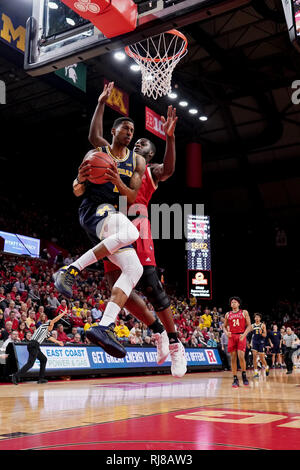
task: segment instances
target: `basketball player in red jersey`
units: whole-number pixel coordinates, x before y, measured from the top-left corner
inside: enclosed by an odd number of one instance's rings
[[[152,305],[165,328],[155,318],[139,295],[133,291],[125,306],[133,315],[152,329],[155,337],[158,355],[157,363],[162,364],[170,353],[172,365],[171,370],[173,376],[180,377],[184,375],[187,369],[187,363],[183,345],[178,339],[170,306],[170,301],[158,277],[155,258],[150,222],[148,218],[148,205],[153,194],[156,190],[159,182],[167,180],[174,173],[176,156],[174,131],[177,121],[176,110],[169,105],[167,119],[162,118],[166,139],[166,148],[163,164],[149,164],[155,153],[155,147],[153,143],[144,137],[135,142],[134,151],[145,158],[147,167],[135,203],[129,208],[128,217],[132,214],[135,218],[132,222],[141,233],[135,245],[136,251],[144,270],[139,286]],[[98,100],[98,104],[91,123],[89,138],[92,145],[97,148],[108,144],[103,137],[103,118],[105,103],[111,93],[114,83],[110,82],[104,89]],[[113,285],[120,274],[118,267],[108,261],[104,260],[104,268],[109,284]]]
[[[242,372],[242,379],[245,386],[249,384],[246,374],[246,365],[245,356],[247,336],[251,329],[251,322],[248,311],[240,309],[241,301],[240,297],[232,297],[228,300],[232,310],[226,313],[225,317],[224,328],[225,333],[228,337],[228,351],[231,356],[231,364],[233,376],[233,382],[232,387],[236,388],[239,387],[239,381],[237,375],[237,357],[238,357]]]

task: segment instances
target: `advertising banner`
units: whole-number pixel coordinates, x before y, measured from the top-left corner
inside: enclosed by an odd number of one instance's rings
[[[39,257],[40,251],[40,239],[33,238],[18,234],[14,234],[6,232],[0,231],[0,235],[4,240],[4,252],[10,253],[18,255],[29,255],[32,257]]]
[[[50,345],[41,345],[41,350],[47,358],[46,372],[55,374],[56,372],[61,371],[72,373],[72,371],[82,371],[82,373],[92,372],[104,370],[120,370],[145,368],[151,370],[162,367],[157,365],[157,354],[155,348],[132,347],[127,347],[127,355],[123,358],[114,358],[103,351],[100,347],[92,346],[71,346],[67,345],[63,347],[48,344]],[[186,354],[188,366],[207,366],[221,366],[222,363],[217,349],[209,348],[198,349],[196,348],[186,348]],[[13,344],[19,369],[27,362],[28,354],[26,344]],[[39,372],[39,361],[36,360],[30,372]],[[170,357],[169,356],[163,365],[163,367],[171,367]]]

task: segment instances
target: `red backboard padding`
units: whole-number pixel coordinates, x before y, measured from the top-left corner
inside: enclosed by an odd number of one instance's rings
[[[88,20],[96,26],[105,36],[109,38],[121,35],[134,30],[136,28],[137,18],[137,5],[131,0],[63,0],[61,1],[82,17]]]

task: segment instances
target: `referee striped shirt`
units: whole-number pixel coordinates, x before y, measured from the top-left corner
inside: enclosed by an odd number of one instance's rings
[[[30,341],[36,340],[34,341],[36,341],[40,344],[47,338],[50,336],[50,331],[49,333],[48,326],[50,325],[50,321],[45,322],[47,323],[41,325],[33,334]]]

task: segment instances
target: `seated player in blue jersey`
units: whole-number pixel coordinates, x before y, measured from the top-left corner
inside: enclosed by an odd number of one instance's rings
[[[112,144],[102,149],[112,157],[115,162],[115,167],[106,169],[106,176],[107,182],[103,184],[94,184],[87,180],[91,174],[91,166],[86,157],[96,150],[89,151],[79,168],[79,173],[73,184],[73,192],[77,197],[84,196],[79,209],[79,221],[89,238],[95,246],[70,265],[62,268],[54,274],[55,286],[59,292],[68,297],[72,297],[72,287],[80,271],[101,259],[106,257],[120,268],[121,274],[113,286],[110,297],[99,325],[88,330],[87,337],[93,343],[98,344],[109,354],[116,357],[122,357],[126,356],[126,350],[118,341],[114,333],[115,321],[121,309],[125,304],[132,290],[136,285],[143,272],[143,268],[137,256],[136,252],[131,246],[139,236],[138,230],[124,214],[118,211],[119,207],[119,196],[126,196],[129,205],[134,203],[145,171],[145,161],[143,157],[131,151],[127,148],[133,138],[134,130],[134,121],[128,117],[123,117],[115,120],[111,131],[112,135]]]

